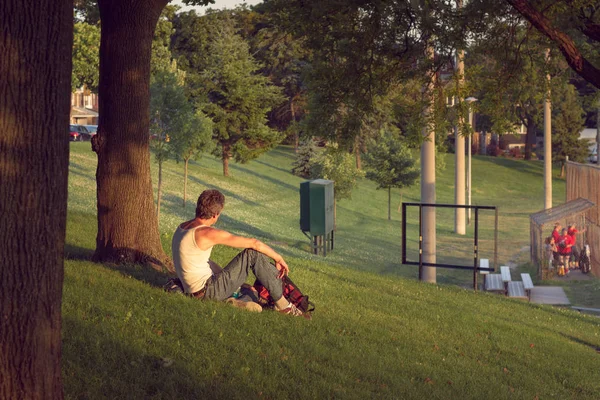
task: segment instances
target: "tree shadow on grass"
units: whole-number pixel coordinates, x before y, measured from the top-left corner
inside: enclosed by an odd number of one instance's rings
[[[98,315],[91,315],[84,321],[73,316],[63,315],[63,373],[67,397],[82,399],[104,398],[135,399],[154,398],[177,399],[226,398],[242,398],[245,391],[239,382],[234,385],[227,385],[217,379],[209,380],[204,382],[192,372],[194,368],[188,368],[184,360],[179,360],[169,354],[157,355],[157,347],[140,348],[135,342],[128,343],[126,335],[119,340],[113,339],[114,333],[110,328],[114,323],[102,323]]]
[[[253,201],[247,199],[235,193],[222,188],[222,187],[210,184],[192,175],[188,175],[188,179],[193,182],[200,185],[205,187],[207,189],[214,189],[218,190],[222,193],[227,197],[233,198],[242,202],[248,205],[254,206],[258,206],[259,204]],[[192,195],[191,196],[188,192],[188,196],[193,199],[197,199],[197,197],[200,193]],[[184,173],[175,173],[183,177]],[[192,201],[195,203],[195,200]]]
[[[94,250],[87,248],[82,247],[68,243],[65,243],[64,254],[64,258],[70,260],[75,260],[88,261],[92,259],[94,252]]]
[[[231,169],[237,170],[246,173],[250,175],[256,176],[263,180],[270,182],[277,186],[289,189],[295,191],[299,191],[299,186],[295,186],[290,184],[274,178],[270,176],[259,174],[255,171],[246,168],[239,165],[231,165]]]
[[[252,225],[246,223],[239,220],[234,219],[225,214],[222,214],[219,221],[224,229],[229,231],[242,232],[247,236],[254,237],[267,240],[274,240],[276,239],[274,235],[270,233],[260,229]]]
[[[286,148],[280,146],[270,151],[269,153],[286,158],[291,159],[295,159],[295,154],[293,148]]]
[[[288,169],[282,168],[265,162],[260,160],[254,160],[253,162],[257,163],[276,170],[278,171],[292,175],[291,171]]]
[[[512,159],[508,158],[498,157],[482,156],[478,156],[477,160],[481,162],[486,162],[494,164],[501,167],[505,167],[512,170],[533,175],[537,177],[543,177],[544,175],[543,162],[535,163],[531,161],[519,160]],[[555,177],[552,178],[556,179]]]

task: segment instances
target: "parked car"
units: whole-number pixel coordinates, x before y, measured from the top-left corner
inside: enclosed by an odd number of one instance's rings
[[[82,125],[70,125],[70,140],[73,141],[90,141],[92,136],[86,127]]]
[[[96,135],[98,127],[98,125],[84,125],[92,136]]]

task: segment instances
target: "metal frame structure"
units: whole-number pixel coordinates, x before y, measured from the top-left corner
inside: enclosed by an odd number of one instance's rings
[[[409,265],[419,265],[419,280],[421,280],[424,266],[430,267],[456,269],[473,270],[473,286],[475,291],[477,291],[477,272],[484,271],[492,272],[496,270],[497,264],[498,238],[498,210],[496,206],[459,205],[451,204],[413,203],[402,203],[402,264]],[[423,207],[446,208],[457,208],[474,209],[474,233],[473,256],[473,265],[460,265],[437,263],[427,263],[422,261],[423,250],[422,213]],[[493,267],[489,268],[481,268],[479,265],[479,251],[478,247],[479,233],[479,210],[495,210],[494,243],[494,256]],[[409,206],[419,208],[419,261],[408,261],[406,257],[406,211]]]

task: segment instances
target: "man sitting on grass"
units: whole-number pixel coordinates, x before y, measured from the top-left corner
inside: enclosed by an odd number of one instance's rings
[[[289,273],[289,268],[283,258],[271,248],[257,239],[241,237],[212,227],[217,222],[224,205],[225,199],[223,194],[217,190],[205,190],[198,198],[195,218],[179,225],[173,236],[172,245],[173,260],[177,274],[183,285],[185,292],[198,299],[213,299],[219,301],[227,300],[235,306],[254,311],[262,311],[260,305],[251,301],[241,301],[230,297],[246,280],[251,270],[267,289],[275,302],[276,309],[281,313],[310,318],[310,314],[304,314],[284,298],[281,278]],[[244,249],[223,269],[209,259],[213,246],[218,244]],[[268,259],[274,259],[275,267],[270,263]]]

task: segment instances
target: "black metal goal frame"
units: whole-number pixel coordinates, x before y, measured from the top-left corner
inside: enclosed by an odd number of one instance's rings
[[[474,290],[477,291],[477,272],[484,271],[492,272],[496,270],[497,261],[498,239],[498,210],[496,206],[461,205],[449,204],[421,203],[406,203],[402,202],[402,264],[419,266],[419,279],[421,280],[424,266],[428,267],[473,270],[473,282]],[[460,265],[437,263],[431,263],[423,262],[423,245],[422,212],[424,207],[462,209],[474,209],[474,233],[473,256],[473,265]],[[478,233],[479,227],[479,210],[495,210],[494,243],[494,263],[492,268],[481,268],[479,265]],[[408,261],[406,257],[406,211],[408,206],[419,207],[419,261]]]

